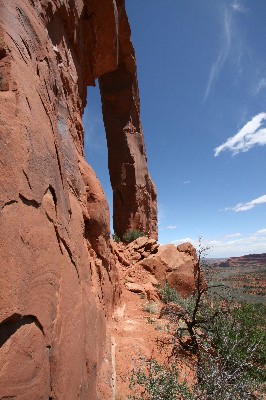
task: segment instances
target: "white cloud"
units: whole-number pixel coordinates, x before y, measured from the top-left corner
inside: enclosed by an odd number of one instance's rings
[[[175,229],[178,227],[175,225],[170,225],[165,228],[166,229]]]
[[[216,240],[211,240],[209,239],[203,240],[203,246],[211,248],[206,256],[207,257],[218,257],[225,258],[235,256],[239,256],[247,254],[258,253],[262,253],[266,252],[266,229],[258,231],[254,234],[247,235],[245,236],[241,235],[241,238],[233,240],[222,239]],[[172,242],[175,246],[185,242],[190,242],[197,248],[199,243],[198,239],[186,238],[178,239]],[[255,234],[261,231],[261,235],[257,235]]]
[[[245,7],[240,3],[236,0],[231,4],[231,8],[232,7],[234,11],[241,13],[245,13],[247,11]]]
[[[224,210],[226,211],[230,211],[240,212],[249,210],[253,208],[258,205],[266,203],[266,195],[262,195],[264,196],[260,196],[260,197],[245,203],[239,203],[234,207],[229,207]]]
[[[195,246],[198,242],[198,240],[195,241],[194,239],[187,237],[188,238],[177,239],[171,242],[171,244],[177,245],[188,242],[193,244]]]
[[[190,180],[189,180],[187,181],[182,182],[185,184],[187,184],[191,182]]]
[[[204,98],[204,102],[208,98],[209,94],[214,83],[218,78],[221,71],[227,59],[230,52],[231,46],[231,36],[232,38],[231,29],[231,17],[227,10],[227,8],[224,15],[224,38],[225,36],[223,47],[218,56],[216,60],[211,67],[210,71],[207,85]]]
[[[240,152],[246,152],[251,148],[256,145],[266,145],[266,128],[262,126],[263,122],[266,118],[266,113],[262,112],[253,117],[237,134],[229,138],[226,142],[219,146],[215,148],[214,152],[215,158],[223,151],[227,149],[233,153],[233,155],[237,154]]]
[[[266,236],[266,228],[262,229],[261,229],[255,232],[257,233],[254,234],[260,234],[258,235],[262,234],[265,234]]]
[[[232,233],[234,234],[229,234],[224,237],[228,238],[232,238],[241,236],[241,233]]]

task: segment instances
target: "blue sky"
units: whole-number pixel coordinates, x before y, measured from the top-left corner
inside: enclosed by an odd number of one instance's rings
[[[209,257],[223,257],[266,252],[266,61],[266,26],[265,22],[266,0],[164,0],[126,0],[126,6],[132,32],[132,39],[136,52],[141,105],[141,115],[150,173],[158,191],[159,219],[159,243],[177,243],[188,240],[197,245],[199,235],[211,249]],[[83,118],[85,129],[85,152],[87,160],[95,170],[103,186],[112,211],[112,198],[107,165],[107,149],[100,104],[99,91],[97,87],[88,90],[88,104]]]

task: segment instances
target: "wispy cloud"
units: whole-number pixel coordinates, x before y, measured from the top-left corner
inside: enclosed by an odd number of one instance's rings
[[[224,237],[228,238],[232,238],[239,237],[241,236],[241,233],[232,233],[234,234],[229,234]]]
[[[258,83],[255,89],[255,95],[257,95],[261,90],[266,89],[266,78],[261,78]]]
[[[166,215],[165,214],[165,208],[163,204],[162,203],[158,203],[158,225],[161,225]]]
[[[245,203],[239,203],[234,207],[229,207],[224,210],[226,211],[230,211],[241,212],[249,210],[253,208],[258,205],[266,203],[266,194],[255,199]]]
[[[188,184],[192,181],[189,180],[187,181],[182,182],[185,184]]]
[[[92,123],[90,123],[90,127],[86,126],[85,131],[85,135],[86,147],[88,147],[89,151],[92,150],[99,150],[102,148],[102,144],[99,138],[99,135],[97,135],[97,125],[92,125]]]
[[[167,225],[169,226],[160,227],[160,231],[167,230],[173,230],[177,228],[177,225]]]
[[[246,152],[253,147],[257,145],[266,145],[266,127],[263,127],[263,123],[266,118],[266,113],[262,112],[253,117],[238,133],[231,137],[224,143],[214,149],[214,154],[216,158],[222,151],[227,150],[231,151],[234,155],[240,152]]]
[[[236,79],[239,79],[239,76],[243,74],[243,36],[240,32],[240,26],[236,17],[236,14],[242,14],[248,11],[239,0],[233,0],[233,2],[226,7],[222,15],[223,21],[223,39],[221,47],[215,60],[211,66],[205,91],[204,96],[204,103],[210,94],[213,87],[218,80],[227,61],[229,57],[234,63],[237,70],[237,75],[235,75]]]
[[[211,67],[210,71],[207,85],[204,98],[204,102],[205,102],[209,95],[213,85],[218,78],[221,71],[229,55],[231,49],[232,35],[232,26],[231,15],[228,11],[228,9],[225,10],[224,19],[224,41],[222,49],[219,53],[218,56],[215,61]]]
[[[247,10],[239,1],[235,0],[234,1],[231,5],[232,9],[236,12],[243,13],[247,12]]]

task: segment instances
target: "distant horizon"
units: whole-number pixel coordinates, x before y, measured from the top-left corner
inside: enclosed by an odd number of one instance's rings
[[[217,246],[222,245],[223,247],[223,242],[219,243],[218,241],[210,240],[204,240],[204,238],[201,238],[201,242],[203,246],[207,248],[206,252],[205,253],[204,258],[209,259],[207,258],[218,259],[227,259],[233,257],[241,257],[253,254],[266,254],[266,250],[262,251],[254,251],[249,252],[245,249],[246,250],[238,250],[240,251],[232,250],[228,251],[228,253],[220,253],[216,248],[215,250],[215,245]],[[192,244],[196,249],[197,250],[199,246],[199,239],[184,238],[184,239],[179,240],[171,242],[171,244],[178,245],[188,242]],[[159,243],[163,245],[168,243],[164,243],[161,242]]]
[[[239,257],[243,257],[251,255],[266,254],[266,253],[248,253],[250,254],[245,254],[237,256],[223,257],[203,257],[208,260],[213,260],[218,259],[216,260],[227,259],[237,257],[237,258]]]

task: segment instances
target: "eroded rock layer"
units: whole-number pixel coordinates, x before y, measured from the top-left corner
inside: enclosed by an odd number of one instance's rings
[[[0,299],[0,398],[33,399],[84,399],[111,398],[110,394],[98,397],[96,387],[105,349],[105,321],[120,294],[114,257],[110,248],[109,210],[103,191],[94,173],[84,160],[82,116],[86,101],[86,86],[95,84],[93,79],[118,69],[117,81],[123,80],[120,64],[122,48],[128,47],[132,52],[123,2],[110,0],[0,0],[0,178],[1,189],[0,206],[0,256],[1,264]],[[135,167],[137,174],[144,173],[144,179],[135,179],[134,215],[123,213],[129,222],[119,222],[120,214],[116,219],[119,226],[140,227],[137,218],[146,230],[156,235],[155,192],[147,173],[142,135],[140,129],[132,143],[127,140],[128,153],[140,154],[131,165],[131,173]],[[107,373],[106,387],[112,387]],[[138,87],[134,78],[134,91]],[[103,368],[108,371],[108,365]]]

